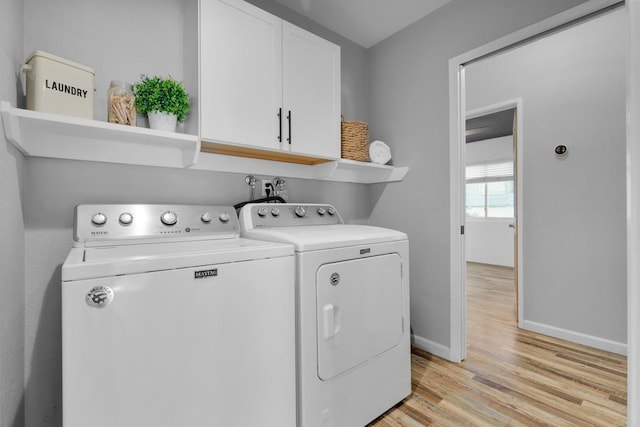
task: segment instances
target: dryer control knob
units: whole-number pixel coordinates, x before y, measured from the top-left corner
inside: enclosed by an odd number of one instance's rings
[[[165,211],[161,216],[161,222],[166,225],[171,226],[176,224],[178,219],[177,214],[171,211]]]
[[[280,215],[280,210],[277,208],[273,208],[271,211],[272,216],[277,217]]]
[[[226,223],[229,221],[230,217],[228,213],[226,212],[222,212],[219,216],[219,220],[224,223]]]
[[[131,213],[125,212],[126,213],[122,213],[119,217],[119,222],[124,225],[128,225],[132,223],[133,219],[133,217]]]
[[[324,216],[326,214],[326,210],[323,208],[318,208],[317,212],[320,216]]]
[[[204,223],[209,223],[212,221],[212,217],[210,213],[208,212],[206,212],[201,215],[201,221]]]
[[[263,207],[260,207],[257,212],[260,217],[265,217],[267,214],[267,209]]]
[[[327,213],[328,211],[328,214],[332,216],[336,214],[336,210],[332,207],[329,207]]]
[[[306,214],[306,210],[305,208],[301,206],[297,206],[294,211],[295,215],[301,218],[305,216]]]
[[[99,212],[99,213],[94,214],[91,219],[91,222],[95,225],[104,225],[107,221],[107,217],[103,214]]]

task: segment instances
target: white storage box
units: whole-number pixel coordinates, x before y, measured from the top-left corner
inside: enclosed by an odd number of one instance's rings
[[[20,70],[26,74],[27,103],[27,109],[43,112],[74,116],[84,118],[93,119],[94,91],[94,70],[90,68],[42,51],[36,50],[26,61]]]

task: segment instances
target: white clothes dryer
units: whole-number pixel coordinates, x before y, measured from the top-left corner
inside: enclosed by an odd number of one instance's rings
[[[296,329],[297,333],[298,427],[350,427],[365,426],[411,393],[409,305],[409,248],[406,234],[393,230],[369,226],[344,224],[334,206],[318,204],[251,204],[243,207],[240,213],[241,235],[248,238],[293,244],[296,252]]]
[[[63,427],[200,427],[209,425],[295,427],[295,411],[294,250],[292,246],[240,238],[238,220],[232,207],[208,206],[114,205],[81,205],[76,208],[74,244],[62,268],[63,413]]]

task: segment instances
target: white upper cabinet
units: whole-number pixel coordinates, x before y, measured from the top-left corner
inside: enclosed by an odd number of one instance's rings
[[[204,139],[229,143],[237,143],[271,149],[280,149],[278,113],[282,103],[282,43],[281,20],[243,1],[201,1],[200,18],[200,136]]]
[[[289,155],[326,159],[340,159],[340,47],[276,17],[242,0],[201,0],[199,4],[197,41],[199,47],[197,76],[191,77],[197,81],[199,132],[205,150],[210,141],[209,151],[255,157],[270,158],[287,161]],[[193,60],[185,54],[185,68],[194,67]]]
[[[286,149],[304,154],[340,158],[340,113],[341,109],[340,72],[340,48],[334,44],[329,42],[287,22],[283,22],[283,103],[288,118],[286,135],[289,145]]]

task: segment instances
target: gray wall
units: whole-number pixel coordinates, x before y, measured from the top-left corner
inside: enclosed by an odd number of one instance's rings
[[[61,415],[60,268],[71,245],[73,206],[83,203],[185,203],[230,205],[248,199],[249,189],[244,182],[244,175],[201,171],[28,158],[25,175],[26,279],[26,307],[24,332],[26,426],[59,425]],[[183,0],[117,0],[107,3],[96,0],[55,0],[48,2],[24,0],[24,49],[17,56],[22,60],[37,48],[95,68],[96,74],[95,119],[106,120],[106,91],[112,79],[137,80],[140,73],[171,75],[178,79],[183,78],[182,55],[182,24]],[[343,109],[349,117],[362,120],[367,118],[367,86],[360,77],[366,70],[366,51],[268,0],[258,2],[260,6],[343,46]],[[367,222],[370,213],[369,190],[366,185],[299,180],[287,180],[291,201],[328,202],[335,204],[348,221]]]
[[[625,68],[627,27],[624,8],[610,13],[517,49],[468,66],[466,70],[467,108],[471,110],[522,97],[522,134],[519,138],[522,144],[523,176],[521,237],[523,241],[523,315],[526,328],[558,328],[565,332],[583,334],[594,339],[626,344],[626,144],[625,127],[626,109]],[[556,158],[553,148],[563,143],[569,147],[568,157]]]
[[[453,0],[437,11],[375,46],[370,51],[369,113],[370,135],[372,139],[381,139],[391,146],[395,163],[399,165],[411,165],[411,171],[402,183],[390,185],[377,185],[372,188],[374,208],[370,223],[399,229],[409,233],[411,245],[411,321],[414,334],[425,342],[432,343],[446,351],[450,344],[449,330],[450,326],[450,246],[449,237],[451,225],[449,211],[449,123],[448,62],[451,58],[581,3],[582,0]]]
[[[4,138],[4,131],[0,129],[0,211],[3,217],[0,226],[1,243],[0,248],[0,426],[12,426],[19,427],[23,424],[24,356],[24,323],[25,303],[24,280],[24,256],[23,189],[24,157]],[[16,73],[22,57],[23,8],[21,0],[2,0],[0,18],[0,99],[17,104]]]

